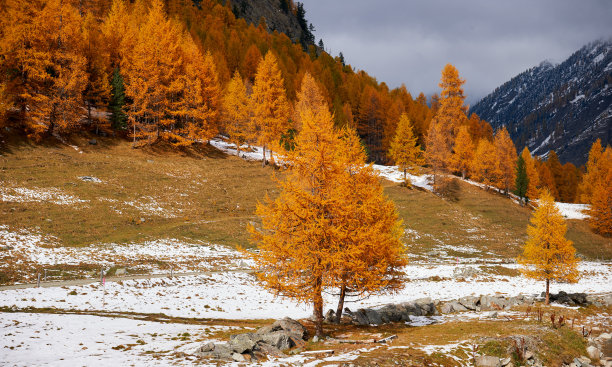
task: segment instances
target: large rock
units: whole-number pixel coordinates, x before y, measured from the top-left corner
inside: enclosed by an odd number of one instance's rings
[[[400,307],[404,309],[404,314],[411,316],[423,316],[421,309],[415,302],[407,302],[399,304]]]
[[[238,334],[230,336],[230,341],[228,345],[230,349],[234,352],[242,354],[243,353],[252,351],[256,347],[257,343],[263,337],[260,335],[256,335],[252,333],[245,333],[241,334]]]
[[[353,320],[356,324],[361,325],[369,325],[369,321],[364,309],[358,309],[357,311],[352,314]]]
[[[336,318],[336,316],[335,312],[331,309],[329,309],[325,315],[324,317],[324,321],[328,323],[334,323]]]
[[[483,295],[480,299],[480,307],[482,311],[501,310],[508,306],[509,302],[502,297]]]
[[[365,314],[368,319],[368,323],[370,324],[377,325],[381,325],[383,322],[381,317],[380,314],[376,311],[372,309],[365,309]]]
[[[478,297],[471,296],[467,296],[459,299],[458,302],[466,308],[473,311],[479,310],[480,298]]]
[[[274,347],[282,351],[290,348],[295,345],[293,342],[289,333],[283,330],[279,331],[275,331],[270,333],[259,334],[259,340],[257,341],[262,341],[269,345]]]
[[[478,367],[501,367],[501,362],[500,358],[492,356],[477,356],[475,360],[475,365]]]
[[[275,321],[272,325],[261,328],[257,331],[257,335],[258,334],[268,333],[282,330],[286,332],[291,336],[298,339],[304,340],[308,340],[308,333],[307,329],[302,326],[299,322],[287,317],[280,320]]]
[[[421,313],[426,316],[434,315],[437,314],[437,310],[434,303],[431,298],[427,297],[428,298],[421,298],[416,300],[415,303],[421,310]]]
[[[398,305],[390,304],[383,307],[377,310],[381,317],[384,322],[395,322],[406,321],[407,315],[405,315],[404,309]]]

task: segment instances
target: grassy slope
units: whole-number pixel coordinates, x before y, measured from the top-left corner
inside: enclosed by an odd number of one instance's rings
[[[41,233],[57,237],[62,245],[77,246],[110,242],[121,243],[168,237],[201,239],[223,244],[249,246],[246,225],[255,220],[254,211],[257,200],[262,200],[266,194],[275,195],[276,191],[272,178],[273,168],[262,169],[260,164],[225,155],[210,147],[177,151],[163,147],[135,150],[125,141],[98,137],[98,145],[89,145],[86,138],[76,137],[71,143],[79,146],[83,153],[63,144],[34,145],[16,136],[0,152],[0,182],[6,187],[55,188],[89,202],[67,206],[41,202],[17,203],[0,201],[0,225],[8,225],[12,230],[40,228]],[[416,232],[407,233],[406,239],[414,258],[433,260],[441,247],[449,256],[470,257],[513,257],[518,254],[530,213],[499,194],[488,192],[468,184],[460,183],[456,201],[443,200],[429,192],[408,189],[385,181],[385,192],[396,203],[407,228]],[[574,241],[579,253],[590,258],[612,258],[612,244],[610,240],[591,233],[584,221],[568,221],[568,237]],[[149,203],[153,200],[163,210],[163,216],[129,206],[126,202]],[[457,246],[469,246],[482,251],[475,254],[452,250]],[[86,175],[100,178],[104,183],[84,182],[77,177]]]

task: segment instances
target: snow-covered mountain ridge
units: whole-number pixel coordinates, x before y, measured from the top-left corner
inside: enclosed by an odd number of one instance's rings
[[[498,88],[473,106],[470,111],[491,123],[494,128],[506,126],[519,151],[526,145],[534,154],[545,157],[550,149],[555,150],[562,162],[571,162],[577,165],[586,163],[590,146],[599,137],[604,145],[612,142],[612,45],[612,38],[606,41],[596,41],[585,46],[557,66],[547,61],[518,75]]]

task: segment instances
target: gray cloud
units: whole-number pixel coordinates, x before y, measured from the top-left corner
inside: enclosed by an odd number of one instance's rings
[[[433,0],[427,1],[383,0],[379,1],[357,0],[347,1],[331,0],[303,0],[307,13],[306,18],[316,26],[315,37],[323,39],[327,50],[336,55],[341,51],[349,63],[393,87],[403,84],[414,94],[422,91],[429,94],[437,91],[441,68],[449,62],[455,65],[467,82],[465,87],[469,102],[474,102],[517,74],[545,60],[562,61],[585,44],[600,38],[612,37],[612,0],[529,0],[507,1],[485,0]]]

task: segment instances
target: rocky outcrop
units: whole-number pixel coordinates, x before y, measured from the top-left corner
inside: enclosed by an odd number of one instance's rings
[[[254,333],[246,333],[231,335],[229,342],[217,344],[211,343],[207,343],[203,345],[197,350],[195,354],[200,357],[228,360],[233,360],[238,362],[247,361],[253,361],[267,358],[268,356],[279,357],[285,356],[283,351],[291,348],[295,346],[303,346],[308,337],[308,331],[298,322],[289,318],[284,318],[275,322],[271,325],[263,327],[258,330]]]
[[[406,322],[410,321],[410,316],[429,316],[438,314],[434,301],[430,298],[423,298],[410,302],[406,302],[398,304],[388,304],[376,309],[368,308],[361,308],[353,312],[349,308],[345,308],[344,313],[345,316],[344,321],[359,325],[379,325],[394,322]],[[335,320],[335,314],[333,310],[329,310],[326,314],[326,322],[332,322]]]

